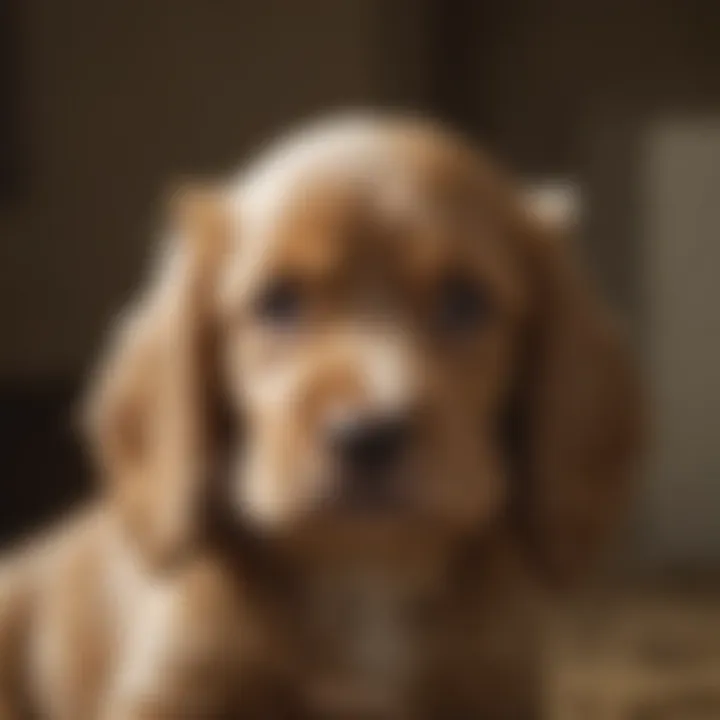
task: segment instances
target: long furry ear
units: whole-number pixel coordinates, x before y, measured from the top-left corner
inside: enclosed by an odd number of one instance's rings
[[[147,560],[164,563],[177,557],[191,545],[197,535],[202,492],[211,452],[208,423],[210,410],[209,385],[212,343],[211,299],[215,270],[227,236],[226,218],[220,195],[201,189],[178,192],[171,202],[169,240],[148,288],[124,317],[110,344],[90,393],[85,416],[86,428],[109,493],[130,539],[137,544]]]
[[[618,328],[580,270],[567,239],[558,236],[558,222],[544,223],[538,219],[526,217],[525,234],[530,256],[530,269],[535,290],[526,356],[526,374],[521,409],[521,516],[532,552],[554,580],[569,580],[586,568],[602,546],[602,541],[624,508],[629,482],[641,444],[641,395],[630,358]]]

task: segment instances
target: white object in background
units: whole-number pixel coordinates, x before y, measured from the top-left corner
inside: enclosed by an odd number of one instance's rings
[[[552,227],[562,230],[574,230],[579,226],[581,215],[581,193],[578,185],[572,181],[556,179],[547,179],[528,183],[526,187],[526,195],[532,212],[543,222]]]

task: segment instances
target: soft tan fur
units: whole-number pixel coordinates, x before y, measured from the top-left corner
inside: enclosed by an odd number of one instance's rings
[[[637,444],[637,395],[618,335],[575,263],[568,243],[529,213],[508,179],[462,140],[423,122],[396,118],[354,118],[325,123],[279,144],[233,182],[179,194],[173,203],[166,242],[148,287],[123,320],[89,398],[88,425],[104,486],[96,505],[9,560],[0,580],[0,718],[24,718],[30,709],[51,720],[119,720],[244,717],[521,718],[536,712],[541,680],[539,635],[545,590],[587,568],[621,505]],[[342,507],[343,486],[329,460],[325,429],[332,416],[361,412],[411,412],[417,430],[401,470],[392,479],[402,503],[388,514],[356,516]],[[442,279],[461,270],[486,294],[486,317],[459,337],[441,333],[434,321]],[[273,328],[257,313],[258,296],[288,276],[301,290],[301,317],[290,331]]]

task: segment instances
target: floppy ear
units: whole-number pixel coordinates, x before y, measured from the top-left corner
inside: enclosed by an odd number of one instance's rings
[[[528,217],[525,229],[534,294],[526,353],[526,372],[521,409],[521,482],[520,499],[523,527],[533,553],[555,580],[568,580],[585,568],[601,548],[603,540],[624,507],[629,481],[640,445],[640,393],[622,336],[600,299],[596,296],[572,255],[572,247],[556,228]]]
[[[147,290],[131,308],[116,331],[91,391],[86,416],[86,427],[110,495],[130,539],[139,546],[146,559],[157,563],[172,560],[189,547],[197,533],[203,488],[211,455],[209,377],[212,371],[212,343],[211,298],[216,266],[222,253],[227,229],[221,198],[208,190],[189,190],[176,194],[171,203],[171,229],[164,253]]]

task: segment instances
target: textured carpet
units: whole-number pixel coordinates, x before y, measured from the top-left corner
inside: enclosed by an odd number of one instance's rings
[[[547,684],[547,717],[551,720],[720,720],[720,593],[716,590],[692,590],[685,588],[680,590],[607,592],[579,602],[561,613],[551,637]]]

